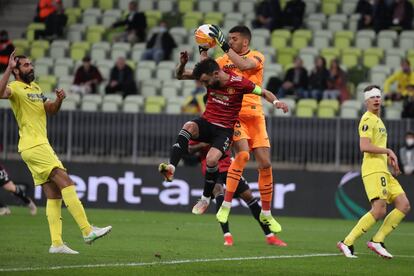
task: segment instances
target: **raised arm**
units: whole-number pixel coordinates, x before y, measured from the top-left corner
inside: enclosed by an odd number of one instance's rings
[[[188,61],[189,57],[187,52],[185,51],[180,53],[180,62],[177,66],[175,71],[176,77],[177,79],[182,80],[194,79],[193,75],[193,71],[188,69],[185,69],[185,66]]]
[[[44,108],[48,115],[55,115],[60,109],[61,105],[63,101],[66,97],[66,95],[63,89],[56,89],[55,92],[57,97],[56,98],[54,102],[47,100],[44,104]]]
[[[289,110],[287,104],[281,101],[270,91],[264,88],[262,88],[256,85],[252,93],[263,97],[264,99],[270,103],[277,109],[282,109],[284,113],[288,112]]]
[[[8,66],[5,71],[1,79],[0,80],[0,99],[8,99],[11,95],[11,91],[8,87],[7,89],[7,84],[8,82],[13,69],[15,68],[16,64],[15,59],[14,61],[15,55],[15,51],[13,51],[10,56]]]
[[[255,60],[251,58],[244,58],[238,54],[232,49],[230,47],[226,41],[225,36],[222,30],[218,26],[214,25],[210,26],[210,31],[212,31],[208,34],[215,39],[218,45],[222,48],[224,52],[226,52],[231,61],[236,65],[236,67],[242,71],[249,70],[253,69],[257,67],[257,64]]]

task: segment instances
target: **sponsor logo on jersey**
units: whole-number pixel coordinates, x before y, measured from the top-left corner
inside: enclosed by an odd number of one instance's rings
[[[29,93],[28,92],[27,96],[29,100],[33,102],[37,102],[39,101],[43,102],[45,98],[43,94]]]
[[[233,82],[238,82],[242,81],[242,76],[231,76],[231,77],[230,81]]]

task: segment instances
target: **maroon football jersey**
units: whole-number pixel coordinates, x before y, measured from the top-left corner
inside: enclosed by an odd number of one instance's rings
[[[250,93],[254,90],[255,84],[249,80],[241,76],[235,74],[228,70],[224,70],[230,77],[223,87],[218,89],[207,88],[207,100],[205,112],[203,113],[202,117],[211,123],[228,128],[233,128],[235,123],[238,118],[239,111],[240,111],[244,94]]]

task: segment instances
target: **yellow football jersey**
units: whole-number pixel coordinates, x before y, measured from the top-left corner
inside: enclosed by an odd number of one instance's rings
[[[11,91],[11,95],[9,98],[19,129],[19,138],[18,151],[21,152],[25,150],[41,144],[49,143],[47,136],[46,123],[46,113],[44,107],[44,103],[46,99],[42,92],[40,87],[34,82],[30,83],[30,85],[19,81],[13,81],[8,84],[8,87]]]
[[[367,111],[362,117],[359,124],[359,133],[360,137],[364,137],[369,138],[372,144],[378,147],[386,148],[387,142],[387,132],[385,126],[380,118],[371,112]],[[387,154],[374,154],[365,152],[363,158],[362,166],[361,171],[362,177],[373,173],[380,172],[384,172],[389,174],[387,163]]]

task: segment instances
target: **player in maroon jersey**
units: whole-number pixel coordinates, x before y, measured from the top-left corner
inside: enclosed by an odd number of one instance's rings
[[[202,116],[191,121],[185,123],[178,135],[176,142],[172,147],[169,163],[161,163],[159,166],[159,171],[164,177],[166,181],[172,181],[175,169],[181,158],[184,154],[188,152],[188,143],[190,139],[207,143],[212,146],[207,154],[206,161],[207,167],[205,177],[205,182],[203,194],[199,202],[193,210],[193,214],[202,214],[207,209],[218,175],[218,162],[229,147],[232,140],[234,123],[236,123],[241,106],[244,94],[252,93],[263,97],[277,108],[287,112],[288,108],[286,104],[278,100],[276,96],[271,92],[256,85],[248,79],[237,75],[229,71],[223,71],[219,66],[215,60],[208,58],[198,62],[193,70],[185,70],[185,66],[188,61],[188,56],[187,52],[181,52],[180,63],[177,67],[176,72],[178,79],[195,79],[200,81],[207,89],[207,100],[206,109]]]
[[[254,197],[246,180],[242,176],[241,178],[235,194],[235,198],[240,197],[247,205],[253,216],[258,222],[264,233],[266,238],[266,243],[270,245],[280,246],[282,247],[288,245],[271,232],[268,226],[260,222],[259,218],[261,210],[258,199]],[[218,161],[219,176],[212,192],[216,202],[216,212],[220,208],[224,198],[224,189],[223,187],[226,181],[228,168],[230,167],[231,161],[231,154],[230,150],[227,150],[224,157]],[[191,155],[197,153],[200,161],[203,175],[206,173],[206,157],[211,145],[204,143],[190,140],[188,150]],[[228,222],[224,223],[219,223],[223,233],[225,246],[233,246],[233,237],[230,231]]]

